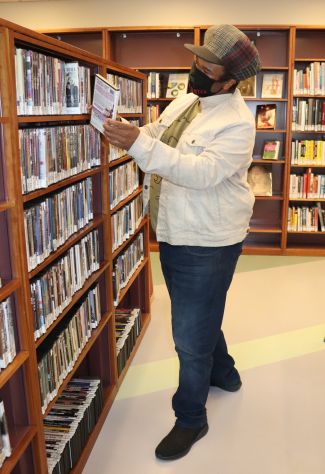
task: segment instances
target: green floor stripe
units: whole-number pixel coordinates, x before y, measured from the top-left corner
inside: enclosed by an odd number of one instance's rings
[[[324,350],[325,324],[298,330],[232,345],[229,350],[234,357],[239,370],[245,370],[267,365],[289,359]],[[119,391],[118,398],[123,399],[155,392],[171,388],[176,387],[178,378],[178,361],[176,357],[167,359],[131,366]]]

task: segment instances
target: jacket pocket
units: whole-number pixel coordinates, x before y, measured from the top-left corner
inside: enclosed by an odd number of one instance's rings
[[[207,136],[203,136],[200,134],[190,133],[184,132],[180,140],[178,148],[185,153],[189,153],[197,155],[201,153],[208,147],[211,142],[211,137]]]

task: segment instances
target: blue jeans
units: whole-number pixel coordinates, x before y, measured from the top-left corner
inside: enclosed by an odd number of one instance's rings
[[[232,280],[235,269],[242,247],[242,242],[234,245],[218,247],[176,246],[160,242],[160,257],[162,269],[171,301],[173,337],[180,364],[179,377],[179,386],[173,397],[172,404],[177,419],[176,423],[185,427],[196,428],[203,426],[207,422],[206,405],[209,388],[211,383],[221,384],[230,382],[238,376],[233,359],[228,353],[226,342],[221,328],[227,292]]]

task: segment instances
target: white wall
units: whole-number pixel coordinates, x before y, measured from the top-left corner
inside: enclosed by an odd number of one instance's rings
[[[228,1],[222,0],[88,0],[32,1],[6,2],[1,0],[0,7],[0,17],[30,28],[37,29],[106,26],[124,26],[141,25],[146,26],[215,24],[223,22],[237,24],[294,24],[325,25],[325,0],[232,0]]]

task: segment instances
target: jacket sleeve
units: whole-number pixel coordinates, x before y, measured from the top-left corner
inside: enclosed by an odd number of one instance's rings
[[[181,186],[199,190],[214,186],[233,175],[241,169],[247,169],[251,161],[255,135],[255,126],[249,122],[235,124],[220,131],[216,136],[199,154],[193,153],[181,153],[179,148],[173,148],[156,139],[149,136],[141,131],[137,139],[129,150],[129,154],[133,157],[143,171],[149,173],[155,173],[174,184]]]

